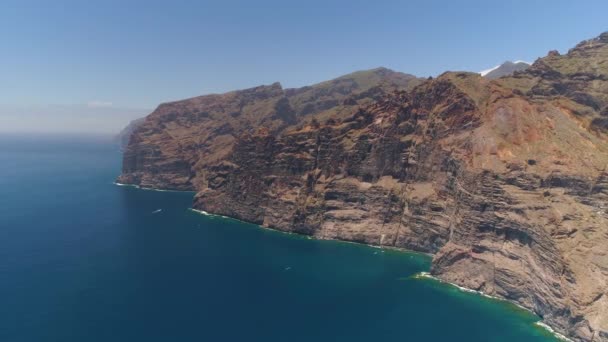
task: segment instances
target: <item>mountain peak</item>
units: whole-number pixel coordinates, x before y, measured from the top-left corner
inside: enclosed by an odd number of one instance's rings
[[[506,61],[502,64],[489,69],[484,70],[479,72],[480,75],[489,79],[494,79],[513,74],[513,73],[517,71],[521,71],[526,69],[532,64],[521,60],[517,60],[513,62],[511,61]]]

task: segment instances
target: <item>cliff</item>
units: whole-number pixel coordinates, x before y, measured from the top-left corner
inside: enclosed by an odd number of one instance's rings
[[[123,173],[118,181],[152,187],[197,190],[193,207],[274,228],[318,237],[405,248],[434,254],[432,273],[442,279],[515,302],[535,312],[558,331],[579,341],[608,341],[608,212],[608,136],[608,34],[583,42],[563,56],[555,53],[536,61],[528,70],[493,81],[472,73],[446,73],[437,78],[423,81],[381,69],[373,71],[375,85],[357,86],[339,79],[323,85],[284,91],[278,84],[220,95],[212,95],[159,106],[134,133],[124,157]]]
[[[361,106],[367,105],[383,95],[399,89],[409,89],[423,81],[416,77],[382,68],[357,72],[311,86],[294,89],[283,89],[280,83],[221,94],[208,95],[161,105],[140,124],[134,130],[123,160],[123,172],[119,179],[120,183],[141,185],[145,187],[184,190],[203,189],[209,167],[229,158],[235,143],[241,135],[262,127],[272,134],[279,134],[287,128],[296,124],[313,120],[318,121],[337,120],[352,114]]]
[[[145,118],[140,118],[133,120],[115,136],[114,140],[119,144],[122,150],[126,149],[129,143],[130,138],[135,129],[145,121]]]

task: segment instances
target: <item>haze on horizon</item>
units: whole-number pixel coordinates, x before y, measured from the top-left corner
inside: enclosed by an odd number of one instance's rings
[[[565,52],[581,40],[593,37],[607,30],[605,15],[608,11],[608,3],[604,1],[495,1],[490,3],[479,0],[443,1],[388,1],[366,2],[313,0],[303,3],[290,3],[283,1],[106,1],[102,2],[62,1],[52,2],[7,0],[0,7],[0,38],[4,45],[0,59],[0,132],[75,132],[116,133],[130,121],[146,115],[160,103],[211,93],[217,93],[280,81],[284,87],[297,87],[312,84],[355,71],[381,66],[423,77],[437,75],[448,70],[480,71],[509,60],[533,61],[553,49]]]

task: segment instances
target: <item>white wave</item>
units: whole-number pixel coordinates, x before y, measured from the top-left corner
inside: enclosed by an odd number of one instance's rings
[[[431,276],[429,272],[420,272],[415,274],[411,277],[415,279],[428,278],[440,281],[439,279],[432,276]]]
[[[152,191],[165,192],[193,192],[195,191],[181,190],[173,190],[161,189],[145,187],[133,184],[126,184],[117,182],[113,182],[114,185],[125,187],[130,187],[142,190]]]
[[[189,208],[189,210],[203,215],[208,217],[212,217],[225,219],[237,221],[245,223],[249,223],[245,221],[244,221],[234,218],[227,216],[216,214],[210,213],[203,210],[193,209],[195,208]],[[265,227],[259,226],[259,227],[263,228],[267,228]]]
[[[536,323],[534,324],[546,330],[562,341],[572,342],[574,341],[561,334],[555,331],[555,330],[545,323],[541,322],[543,321],[534,322]]]
[[[197,213],[207,216],[216,216],[223,217],[220,215],[212,214],[207,212],[203,210],[193,209],[195,208],[189,208],[189,210],[190,210]]]

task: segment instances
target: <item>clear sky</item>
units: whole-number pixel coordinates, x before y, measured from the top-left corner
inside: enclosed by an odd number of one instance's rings
[[[135,117],[142,116],[162,102],[280,81],[286,87],[296,87],[314,83],[354,71],[382,66],[420,76],[436,75],[447,70],[479,71],[509,60],[533,61],[553,48],[564,52],[583,39],[595,37],[608,29],[608,1],[533,0],[521,1],[453,1],[330,1],[263,1],[126,1],[51,1],[3,0],[0,4],[0,131],[47,130],[42,123],[60,116],[65,123],[55,122],[56,129],[76,130],[112,131]],[[86,115],[96,116],[94,127],[81,122]],[[104,124],[97,121],[100,114],[115,120]]]

